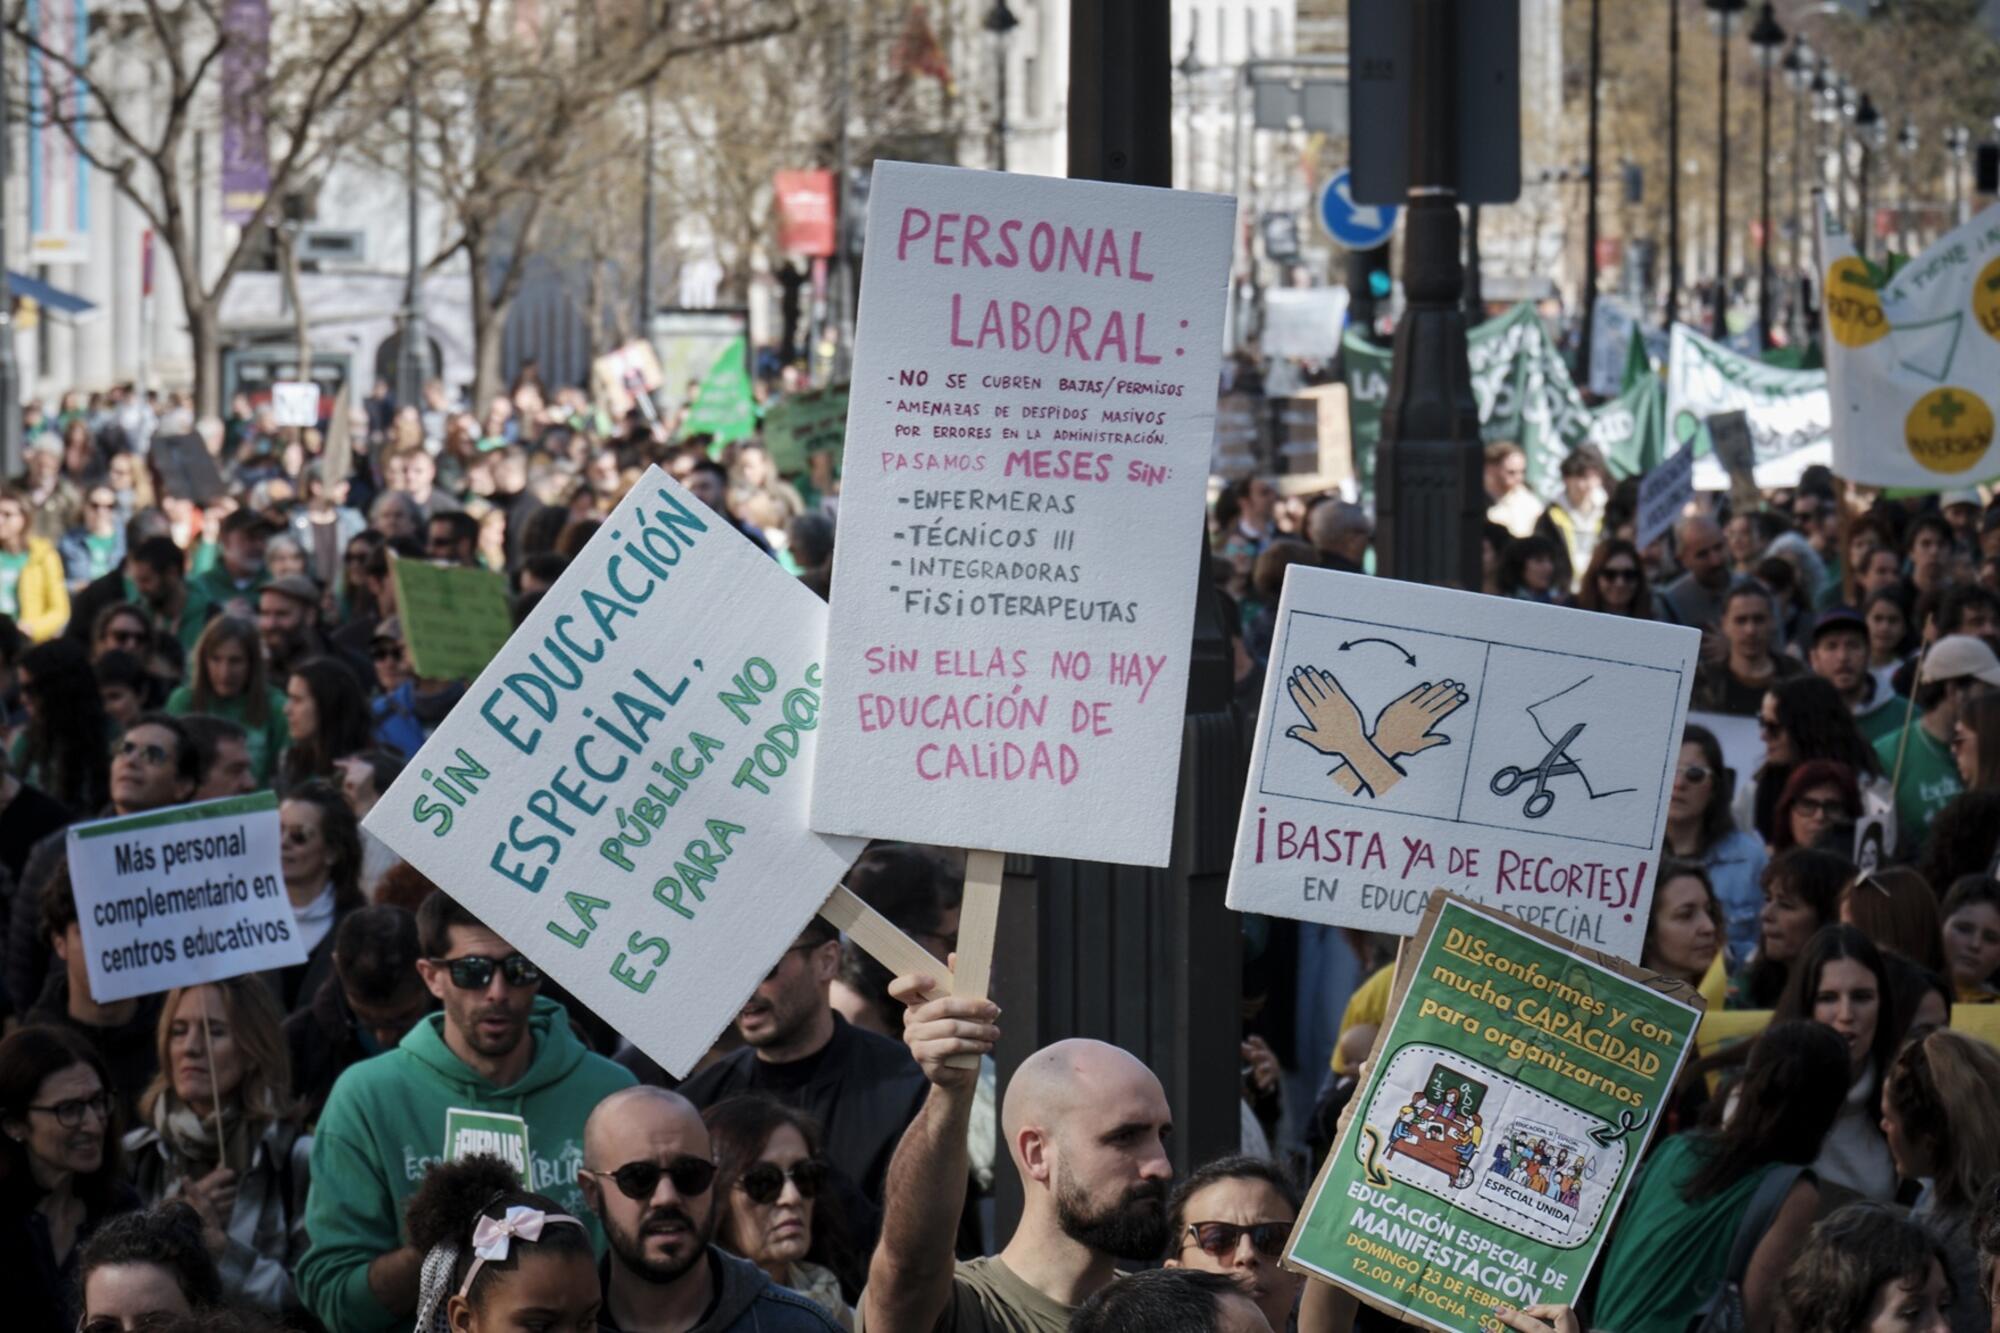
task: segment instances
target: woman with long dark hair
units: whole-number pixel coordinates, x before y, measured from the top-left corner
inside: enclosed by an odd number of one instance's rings
[[[124,1179],[115,1104],[101,1059],[82,1037],[66,1028],[27,1026],[0,1041],[0,1203],[0,1292],[5,1294],[8,1327],[38,1330],[69,1330],[76,1326],[76,1271],[79,1250],[108,1218],[137,1207],[137,1196]]]
[[[349,669],[330,657],[313,657],[295,666],[286,686],[283,708],[290,744],[281,765],[285,787],[313,778],[338,779],[336,762],[370,747],[370,711],[360,688]]]
[[[287,1014],[309,1007],[321,985],[333,975],[333,945],[340,921],[366,903],[360,885],[363,852],[358,820],[340,790],[326,780],[312,779],[289,789],[280,807],[281,869],[307,960],[275,972],[278,995]]]
[[[53,797],[81,819],[95,816],[109,801],[110,731],[104,713],[101,695],[85,649],[72,639],[61,638],[36,646],[23,656],[17,674],[28,723],[15,741],[11,757],[13,770],[26,782]]]
[[[1868,632],[1870,673],[1876,678],[1878,693],[1893,693],[1892,679],[1916,645],[1908,595],[1902,585],[1898,584],[1869,593],[1861,605]]]
[[[1864,790],[1880,777],[1881,766],[1875,751],[1862,736],[1844,699],[1830,681],[1805,673],[1772,685],[1761,702],[1757,723],[1766,748],[1765,760],[1748,790],[1739,790],[1735,812],[1739,826],[1754,828],[1769,846],[1776,842],[1775,812],[1778,799],[1794,767],[1813,760],[1829,760],[1846,765]]]
[[[1540,535],[1514,539],[1502,550],[1498,575],[1498,587],[1501,595],[1518,599],[1558,605],[1567,599],[1558,586],[1557,550],[1553,541]]]
[[[760,1266],[773,1282],[805,1295],[845,1329],[854,1328],[854,1314],[843,1295],[837,1268],[848,1270],[852,1282],[863,1276],[828,1181],[818,1124],[812,1117],[761,1094],[725,1098],[703,1112],[719,1168],[713,1194],[717,1243]]]
[[[260,636],[255,623],[239,617],[222,616],[208,622],[194,648],[192,678],[169,696],[164,710],[174,716],[196,713],[219,717],[243,727],[246,734],[253,778],[259,787],[265,785],[290,739],[284,718],[285,694],[268,684]]]
[[[1947,1270],[1960,1294],[1952,1312],[1953,1333],[1988,1333],[1991,1312],[1980,1277],[1975,1220],[1981,1202],[2000,1178],[2000,1136],[1990,1132],[1993,1109],[2000,1104],[2000,1053],[1987,1043],[1957,1031],[1939,1029],[1906,1044],[1892,1063],[1882,1099],[1882,1127],[1901,1179],[1924,1182],[1910,1214],[1925,1225],[1943,1242]]]
[[[1815,1023],[1774,1023],[1753,1045],[1726,1117],[1715,1102],[1710,1126],[1666,1139],[1639,1170],[1612,1231],[1601,1268],[1593,1324],[1622,1333],[1684,1333],[1692,1319],[1733,1285],[1739,1290],[1749,1329],[1768,1330],[1776,1310],[1780,1275],[1804,1240],[1819,1203],[1819,1188],[1809,1166],[1833,1122],[1849,1078],[1846,1047],[1830,1030]],[[1731,1247],[1739,1227],[1754,1223],[1763,1229],[1742,1272],[1730,1272]]]
[[[1955,1329],[1987,1331],[1986,1319],[1958,1323],[1969,1312],[1979,1313],[1984,1304],[1976,1290],[1954,1287],[1939,1238],[1911,1217],[1879,1204],[1856,1203],[1843,1206],[1815,1225],[1783,1279],[1781,1291],[1785,1333],[1948,1333]]]
[[[1607,538],[1596,545],[1576,596],[1575,605],[1581,609],[1642,619],[1658,619],[1657,612],[1642,557],[1633,543],[1619,538]]]
[[[1725,767],[1720,742],[1707,728],[1691,724],[1685,727],[1667,813],[1664,850],[1673,857],[1699,862],[1724,913],[1726,950],[1733,965],[1742,963],[1755,948],[1763,896],[1759,883],[1769,856],[1760,837],[1737,827],[1730,807],[1736,775]]]
[[[1822,927],[1838,920],[1840,894],[1855,872],[1847,859],[1829,851],[1796,847],[1777,856],[1767,866],[1761,878],[1764,901],[1759,918],[1758,947],[1729,983],[1727,1008],[1771,1009],[1782,995],[1796,959],[1803,953],[1807,943]]]
[[[1835,923],[1814,934],[1794,966],[1773,1017],[1777,1021],[1808,1020],[1828,1027],[1844,1040],[1850,1059],[1849,1083],[1837,1116],[1813,1165],[1823,1181],[1862,1197],[1885,1201],[1896,1195],[1896,1170],[1880,1125],[1880,1094],[1904,1028],[1895,1012],[1888,969],[1875,945],[1857,927]]]

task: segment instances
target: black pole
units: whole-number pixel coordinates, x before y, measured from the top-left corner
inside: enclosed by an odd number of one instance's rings
[[[1804,155],[1803,134],[1803,97],[1795,96],[1793,100],[1791,147],[1790,213],[1793,221],[1793,229],[1789,248],[1787,290],[1791,292],[1803,271],[1804,222],[1802,211],[1803,192],[1802,188]],[[1794,298],[1789,304],[1788,321],[1796,342],[1803,340],[1802,302]]]
[[[1771,346],[1770,330],[1772,269],[1771,258],[1771,61],[1767,54],[1761,69],[1761,131],[1759,285],[1758,310],[1760,348],[1767,349]]]
[[[994,40],[995,53],[996,103],[994,121],[994,160],[995,170],[1007,171],[1007,137],[1008,133],[1007,112],[1007,37],[1003,33]]]
[[[1468,327],[1473,327],[1485,320],[1481,268],[1480,241],[1481,207],[1477,204],[1469,204],[1466,209],[1465,228],[1465,257],[1463,291],[1463,303]]]
[[[11,166],[8,145],[11,134],[8,109],[7,58],[4,41],[4,28],[0,28],[0,476],[10,482],[23,470],[21,388],[12,317],[11,280],[7,271],[5,219],[8,213],[7,186]]]
[[[397,368],[396,399],[398,407],[409,405],[421,408],[423,387],[429,371],[428,340],[421,289],[419,201],[420,119],[415,93],[415,71],[404,99],[408,120],[406,164],[406,216],[408,260]]]
[[[1470,384],[1456,197],[1457,155],[1458,0],[1410,0],[1410,167],[1403,275],[1407,306],[1395,334],[1392,378],[1384,408],[1377,475],[1377,556],[1380,572],[1390,577],[1474,590],[1481,586],[1481,529],[1486,503],[1481,482],[1482,453],[1476,405]]]
[[[1586,184],[1587,196],[1582,307],[1575,375],[1578,385],[1588,385],[1597,293],[1597,248],[1599,229],[1599,98],[1601,63],[1601,0],[1590,0],[1588,71],[1588,130]]]
[[[1860,153],[1857,184],[1858,196],[1855,229],[1855,243],[1857,254],[1865,259],[1867,254],[1870,226],[1870,176],[1872,147],[1866,136],[1860,137]]]
[[[1667,151],[1668,281],[1664,317],[1669,327],[1677,319],[1682,267],[1682,250],[1680,230],[1680,177],[1679,134],[1680,0],[1668,0],[1669,18],[1669,64],[1667,81],[1669,90]]]
[[[636,299],[637,308],[636,337],[648,340],[655,289],[656,207],[655,154],[656,137],[654,80],[649,80],[646,87],[644,105],[644,139],[642,163],[642,213],[640,271]]]
[[[1719,341],[1727,337],[1728,281],[1728,207],[1729,138],[1728,109],[1729,48],[1731,9],[1724,8],[1719,11],[1718,149],[1716,241],[1716,267],[1711,329],[1712,336]]]

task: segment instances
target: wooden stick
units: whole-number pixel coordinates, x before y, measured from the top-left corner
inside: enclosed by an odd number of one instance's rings
[[[932,954],[841,883],[819,909],[819,915],[842,931],[860,948],[896,976],[927,975],[937,978],[942,989],[931,994],[952,993],[955,982],[954,974]]]
[[[990,967],[996,932],[1000,893],[1004,874],[1004,853],[984,850],[968,850],[960,919],[953,995],[981,999],[988,997]]]
[[[1891,778],[1890,794],[1892,811],[1896,805],[1900,778],[1909,741],[1909,735],[1915,711],[1914,697],[1922,685],[1921,675],[1925,659],[1931,645],[1925,644],[1920,649],[1912,678],[1912,691],[1906,706],[1904,724],[1900,732],[1895,762]],[[1898,828],[1898,842],[1902,839]]]
[[[221,1110],[222,1098],[213,1060],[213,1032],[210,1025],[205,996],[201,1017],[204,1053],[211,1081],[212,1109],[217,1137],[218,1165],[225,1168],[229,1165],[226,1137]],[[227,1231],[228,1219],[224,1218],[221,1224],[223,1229]]]

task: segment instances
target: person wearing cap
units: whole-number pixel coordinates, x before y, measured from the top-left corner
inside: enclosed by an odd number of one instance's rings
[[[381,621],[369,648],[379,692],[371,701],[374,741],[407,757],[414,756],[466,692],[467,682],[454,680],[418,679],[410,662],[399,617],[391,616]]]
[[[258,593],[257,621],[271,681],[286,680],[295,664],[320,655],[338,660],[353,673],[365,696],[374,686],[367,666],[333,645],[322,632],[320,623],[321,591],[308,576],[293,574],[269,581]]]
[[[1874,744],[1883,769],[1894,777],[1897,819],[1906,851],[1924,843],[1935,815],[1963,789],[1950,747],[1955,725],[1966,701],[2000,686],[2000,659],[1981,638],[1954,634],[1939,639],[1922,655],[1914,701],[1920,716],[1908,725],[1883,734]]]
[[[1808,661],[1813,673],[1833,684],[1852,712],[1857,729],[1869,745],[1904,726],[1909,703],[1870,671],[1868,624],[1860,612],[1843,605],[1822,613],[1814,624],[1808,647]]]
[[[1955,544],[1968,555],[1978,551],[1979,519],[1983,501],[1976,489],[1965,488],[1941,493],[1939,497],[1939,509],[1954,534]]]
[[[25,447],[25,489],[30,514],[32,535],[53,544],[58,543],[69,530],[81,524],[85,509],[82,494],[63,474],[64,447],[59,435],[45,430],[28,440]]]
[[[269,579],[264,560],[268,539],[278,531],[268,519],[251,509],[235,509],[221,521],[216,562],[189,579],[190,592],[205,605],[217,607],[222,613],[250,618],[257,617],[257,593]]]

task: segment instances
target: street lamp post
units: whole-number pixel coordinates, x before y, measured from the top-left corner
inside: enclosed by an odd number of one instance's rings
[[[1855,242],[1857,253],[1865,259],[1870,228],[1870,170],[1873,153],[1885,140],[1886,132],[1879,112],[1868,95],[1863,91],[1856,106],[1854,121],[1860,152],[1858,168]]]
[[[1020,22],[1007,5],[1006,0],[994,0],[983,21],[984,28],[994,38],[996,92],[993,128],[994,141],[992,158],[995,170],[1007,171],[1007,121],[1008,81],[1007,56],[1010,35]]]
[[[1183,187],[1191,190],[1199,188],[1197,180],[1196,127],[1198,81],[1204,69],[1197,53],[1199,20],[1199,11],[1191,9],[1189,13],[1189,32],[1187,49],[1175,66],[1182,79],[1187,99],[1185,170]]]
[[[1745,7],[1747,0],[1704,0],[1708,7],[1716,13],[1718,21],[1718,107],[1716,254],[1715,290],[1711,324],[1711,335],[1719,341],[1727,336],[1728,284],[1728,208],[1729,136],[1728,100],[1730,27],[1733,14]]]
[[[421,290],[420,235],[419,209],[420,119],[415,93],[416,80],[413,70],[411,84],[404,97],[408,121],[406,164],[406,211],[408,262],[397,363],[396,398],[398,407],[413,406],[421,410],[422,390],[429,371],[428,340]]]
[[[1677,318],[1682,259],[1680,227],[1679,80],[1680,43],[1680,0],[1668,0],[1669,17],[1668,52],[1668,87],[1669,93],[1667,159],[1667,219],[1668,241],[1667,289],[1664,316],[1669,328]]]
[[[7,185],[10,169],[8,146],[10,135],[4,28],[0,28],[0,475],[10,481],[23,469],[21,441],[22,421],[21,388],[11,313],[12,299],[7,271],[6,220],[8,214]]]
[[[1803,36],[1795,38],[1784,59],[1783,66],[1787,83],[1792,92],[1792,127],[1790,143],[1790,198],[1791,238],[1788,250],[1788,277],[1786,287],[1791,296],[1787,303],[1788,326],[1795,342],[1800,340],[1802,329],[1802,303],[1794,287],[1803,271],[1804,221],[1802,213],[1803,190],[1802,185],[1806,153],[1803,139],[1805,103],[1813,82],[1811,51]]]
[[[649,340],[655,288],[656,212],[655,155],[656,151],[655,80],[648,80],[644,97],[644,136],[642,160],[642,213],[640,271],[636,298],[637,310],[636,337]]]
[[[1779,45],[1784,41],[1785,33],[1776,20],[1772,4],[1765,0],[1748,38],[1757,51],[1760,68],[1760,134],[1761,138],[1758,318],[1760,348],[1770,348],[1772,266],[1771,261],[1771,100],[1772,72]]]
[[[1899,160],[1896,175],[1897,201],[1895,209],[1895,232],[1898,243],[1902,245],[1906,253],[1912,251],[1910,211],[1912,202],[1911,177],[1913,161],[1919,142],[1918,130],[1913,120],[1906,116],[1896,137]]]
[[[1586,205],[1582,308],[1577,353],[1576,378],[1580,383],[1588,384],[1597,297],[1597,249],[1599,226],[1599,99],[1601,56],[1601,0],[1590,0],[1589,21]]]

